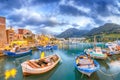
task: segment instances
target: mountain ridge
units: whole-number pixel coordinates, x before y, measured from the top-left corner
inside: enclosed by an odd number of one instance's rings
[[[103,25],[96,28],[91,29],[90,31],[86,30],[81,30],[74,28],[70,28],[61,33],[62,34],[57,35],[57,37],[62,38],[66,38],[75,37],[79,37],[90,36],[98,34],[106,33],[110,34],[108,33],[120,33],[120,25],[113,23],[107,23]]]
[[[85,33],[86,35],[87,30],[81,30],[74,28],[70,28],[66,30],[65,31],[58,35],[57,36],[57,37],[62,38],[77,37],[82,37]]]

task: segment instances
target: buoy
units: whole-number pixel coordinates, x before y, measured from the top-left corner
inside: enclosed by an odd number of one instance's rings
[[[43,52],[41,52],[40,59],[44,58],[45,57],[45,53]]]

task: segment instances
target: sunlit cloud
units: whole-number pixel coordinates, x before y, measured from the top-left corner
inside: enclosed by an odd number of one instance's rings
[[[49,31],[49,33],[54,34],[58,33],[58,34],[65,30],[69,28],[73,28],[74,27],[78,29],[89,29],[87,28],[88,26],[90,30],[91,29],[95,27],[99,27],[101,25],[105,24],[106,22],[109,23],[111,22],[119,24],[118,22],[120,14],[120,1],[118,0],[15,0],[11,1],[7,0],[3,0],[5,1],[0,2],[0,7],[1,13],[0,11],[0,16],[5,16],[7,19],[7,26],[11,25],[12,26],[16,29],[19,28],[24,28],[33,30],[34,33],[38,33],[41,31],[45,33],[45,32]],[[12,3],[14,2],[15,4]],[[9,6],[10,5],[12,6]]]

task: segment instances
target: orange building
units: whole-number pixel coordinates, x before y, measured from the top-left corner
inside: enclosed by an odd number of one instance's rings
[[[24,34],[22,35],[27,34],[29,33],[31,34],[33,33],[29,30],[25,29],[18,29],[18,34]]]
[[[7,43],[6,30],[6,18],[4,17],[0,17],[0,47],[2,47]]]
[[[12,27],[11,28],[6,30],[7,38],[7,42],[10,43],[13,41],[21,40],[22,42],[23,38],[23,34],[21,34],[18,32],[19,33],[15,32],[15,31]]]
[[[23,35],[21,34],[16,33],[14,37],[14,40],[21,40],[22,42],[23,39]]]
[[[14,41],[15,37],[15,32],[12,27],[11,28],[6,30],[7,38],[7,43],[12,43],[10,42]]]
[[[30,37],[34,38],[34,33],[33,35],[32,31],[25,29],[18,29],[18,34],[20,34],[24,36],[25,38]]]

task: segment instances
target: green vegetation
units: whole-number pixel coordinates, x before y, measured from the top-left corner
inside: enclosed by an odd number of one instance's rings
[[[107,37],[116,38],[120,38],[120,34],[119,33],[117,34],[106,34],[103,36]]]
[[[93,36],[87,37],[87,41],[92,42],[94,41],[94,36],[96,36],[97,43],[98,42],[107,42],[111,41],[120,40],[120,33],[109,33],[111,34],[105,33],[101,33],[103,34],[98,34]]]

